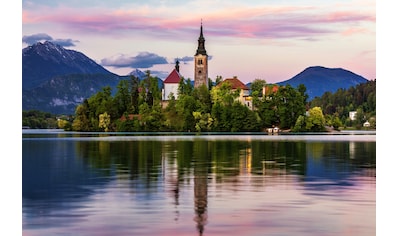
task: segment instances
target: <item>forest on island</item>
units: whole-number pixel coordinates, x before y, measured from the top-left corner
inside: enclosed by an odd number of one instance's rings
[[[163,104],[161,100],[161,91],[158,85],[158,79],[154,77],[147,71],[146,78],[140,81],[137,77],[132,76],[128,79],[120,81],[115,92],[107,86],[77,106],[74,116],[52,116],[56,120],[48,123],[52,127],[45,127],[45,123],[41,122],[32,122],[32,113],[43,113],[38,111],[23,111],[23,125],[32,128],[52,128],[56,123],[58,128],[75,131],[124,132],[162,132],[166,131],[179,132],[252,132],[264,131],[268,128],[277,127],[282,130],[290,130],[295,132],[318,131],[325,131],[326,127],[337,129],[353,127],[361,130],[364,121],[369,121],[373,129],[376,125],[376,89],[375,80],[346,89],[341,89],[334,93],[327,92],[321,97],[317,97],[311,101],[307,101],[306,87],[302,84],[295,89],[289,85],[278,87],[277,91],[269,90],[265,95],[261,92],[265,86],[277,86],[268,84],[264,80],[256,79],[251,83],[252,109],[238,101],[240,90],[232,90],[228,82],[217,86],[222,80],[219,76],[214,82],[209,81],[209,89],[205,86],[194,88],[190,79],[182,79],[179,84],[178,95],[170,94],[168,102]],[[348,115],[349,111],[357,111],[356,120],[350,120]],[[47,121],[52,120],[48,116]]]

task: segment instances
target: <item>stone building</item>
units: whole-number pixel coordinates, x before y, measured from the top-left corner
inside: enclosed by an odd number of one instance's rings
[[[201,86],[204,85],[208,88],[208,56],[205,47],[205,39],[203,35],[203,30],[202,23],[201,21],[200,35],[198,39],[198,47],[196,53],[194,57],[194,87],[196,88]]]

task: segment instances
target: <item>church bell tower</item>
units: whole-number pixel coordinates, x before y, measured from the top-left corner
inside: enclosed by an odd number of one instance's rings
[[[196,53],[194,57],[194,87],[196,88],[202,86],[200,85],[205,85],[208,89],[208,57],[207,53],[205,49],[205,39],[203,35],[203,31],[202,22],[201,20],[200,35],[198,39],[198,47]]]

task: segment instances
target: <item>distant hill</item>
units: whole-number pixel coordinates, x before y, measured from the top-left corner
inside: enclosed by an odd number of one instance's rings
[[[23,89],[30,89],[38,86],[55,76],[59,76],[75,74],[95,74],[114,75],[93,60],[83,54],[84,53],[66,49],[61,46],[48,41],[43,43],[39,42],[33,45],[27,47],[22,50],[22,83]]]
[[[22,85],[22,110],[38,110],[55,114],[74,114],[77,105],[81,104],[83,100],[92,96],[106,86],[111,86],[113,95],[117,90],[117,86],[120,80],[130,79],[131,75],[135,76],[142,80],[147,76],[143,71],[136,69],[125,76],[120,76],[110,72],[82,53],[75,51],[66,49],[59,45],[48,42],[35,44],[22,49],[22,68],[23,72]],[[158,86],[161,88],[164,82],[158,78]]]
[[[77,105],[81,104],[83,100],[92,96],[106,86],[113,88],[112,92],[116,93],[116,87],[122,77],[114,75],[100,74],[74,74],[72,75],[56,76],[51,79],[32,89],[22,91],[22,110],[38,110],[48,112],[55,114],[74,114]]]
[[[368,80],[363,77],[352,72],[341,68],[328,68],[320,66],[312,66],[314,67],[309,67],[292,78],[288,80],[277,83],[279,85],[283,85],[290,84],[291,86],[296,88],[300,84],[304,84],[307,89],[307,93],[309,96],[308,101],[312,100],[314,97],[318,97],[322,96],[326,92],[334,92],[341,88],[346,89],[352,86],[356,86],[358,84],[367,82]]]

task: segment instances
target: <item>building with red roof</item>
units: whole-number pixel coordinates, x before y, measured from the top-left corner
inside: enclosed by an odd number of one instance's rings
[[[178,89],[179,83],[182,78],[181,74],[179,72],[179,61],[176,61],[176,63],[175,67],[172,71],[166,78],[163,82],[162,96],[162,100],[167,101],[165,100],[169,100],[169,95],[171,95],[172,94],[175,98],[176,100],[178,97]]]
[[[232,91],[240,90],[240,96],[239,94],[238,100],[243,104],[252,109],[252,98],[250,95],[250,89],[242,82],[236,77],[236,76],[232,78],[227,78],[223,80],[223,81],[216,85],[216,87],[218,87],[225,83],[228,83],[230,86]]]

